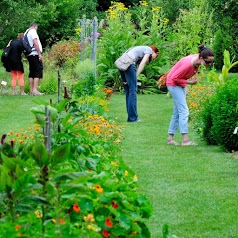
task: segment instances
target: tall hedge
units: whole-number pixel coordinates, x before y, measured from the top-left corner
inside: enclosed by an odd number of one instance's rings
[[[209,101],[205,107],[205,110],[203,116],[203,121],[204,127],[203,134],[204,138],[209,144],[213,144],[217,143],[219,145],[223,147],[230,152],[234,151],[238,151],[238,136],[233,133],[238,121],[238,113],[237,109],[238,97],[238,79],[231,79],[225,84],[218,87],[215,95]]]

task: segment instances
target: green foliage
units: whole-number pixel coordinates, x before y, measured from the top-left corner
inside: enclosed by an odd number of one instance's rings
[[[83,79],[81,79],[75,84],[74,89],[74,93],[76,97],[79,97],[89,95],[93,95],[95,93],[96,89],[96,80],[95,76],[93,72],[91,72],[86,75],[85,75]]]
[[[29,1],[18,0],[20,1],[9,0],[11,1],[5,0],[4,0],[0,2],[0,23],[1,21],[0,30],[0,48],[4,48],[6,46],[10,39],[16,39],[18,34],[18,33],[23,32],[27,29],[30,23],[29,20],[30,18],[30,21],[35,21],[39,20],[42,9],[42,6],[38,4],[34,4],[35,1],[27,0]]]
[[[44,73],[44,76],[42,80],[41,78],[40,85],[40,91],[45,93],[48,94],[52,94],[56,93],[58,89],[57,72],[55,71],[48,71]]]
[[[231,69],[235,66],[238,65],[238,61],[234,62],[231,62],[230,55],[229,51],[225,50],[224,51],[223,55],[224,55],[223,59],[224,65],[223,65],[221,74],[217,75],[214,69],[209,72],[208,75],[208,79],[213,82],[215,82],[219,84],[224,84],[228,79],[228,74]]]
[[[217,69],[221,69],[223,65],[223,54],[225,50],[228,50],[230,53],[232,49],[231,49],[233,42],[232,37],[230,36],[226,30],[219,29],[215,34],[213,46],[215,59],[215,66]],[[223,36],[225,35],[226,37]]]
[[[217,89],[217,93],[214,100],[215,100],[212,110],[212,126],[211,130],[214,137],[218,144],[222,146],[227,150],[231,152],[232,151],[238,151],[238,136],[233,134],[236,124],[238,120],[238,115],[236,109],[237,104],[238,100],[237,98],[238,92],[238,79],[234,79],[229,81],[224,85]]]
[[[99,41],[98,70],[100,72],[100,76],[106,80],[106,85],[113,87],[117,90],[121,90],[121,82],[119,78],[119,74],[117,69],[114,65],[115,60],[124,52],[131,47],[139,45],[156,45],[161,53],[160,59],[153,62],[147,66],[143,72],[146,76],[148,80],[157,76],[158,76],[161,67],[165,62],[164,57],[162,53],[165,47],[164,38],[165,30],[167,25],[168,19],[165,18],[161,7],[154,8],[152,9],[144,3],[139,7],[137,11],[134,10],[134,14],[138,15],[137,27],[132,21],[130,12],[123,4],[114,2],[107,13],[107,27],[102,34]]]
[[[212,114],[212,110],[214,103],[212,98],[208,98],[204,104],[203,107],[201,115],[202,121],[202,135],[204,139],[207,143],[207,144],[212,145],[217,145],[217,142],[212,133],[211,129],[213,125]]]
[[[223,147],[230,152],[238,149],[238,140],[237,135],[233,134],[236,124],[238,120],[238,116],[236,108],[237,107],[238,83],[238,79],[232,79],[223,84],[218,87],[216,93],[206,104],[204,110],[203,116],[204,130],[203,134],[206,141],[210,144],[217,144]]]
[[[213,1],[209,1],[209,7],[214,13],[214,29],[216,29],[215,33],[216,32],[214,40],[214,44],[215,60],[217,61],[215,65],[216,68],[219,69],[222,67],[222,54],[225,49],[230,52],[232,58],[237,61],[238,50],[238,46],[237,35],[238,34],[237,21],[236,22],[237,16],[238,6],[236,0],[232,0],[228,1],[224,0],[215,0]],[[234,67],[233,72],[237,71],[238,67]]]
[[[212,19],[212,13],[209,13],[206,2],[201,5],[188,10],[180,9],[180,14],[173,26],[173,33],[171,36],[171,41],[173,41],[172,48],[172,58],[175,62],[183,56],[193,53],[198,52],[198,46],[201,44],[211,45],[212,35],[211,31],[213,22]]]

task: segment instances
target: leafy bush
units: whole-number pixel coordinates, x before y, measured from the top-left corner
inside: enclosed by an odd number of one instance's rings
[[[80,43],[75,41],[61,41],[52,46],[52,47],[49,53],[49,59],[54,61],[57,67],[58,66],[63,66],[68,59],[70,59],[75,58],[76,60],[77,61],[79,57],[80,45]]]
[[[214,53],[215,59],[215,65],[216,69],[221,69],[223,65],[223,52],[226,50],[230,51],[231,49],[231,45],[233,44],[232,37],[227,33],[225,29],[221,30],[220,28],[215,34],[213,46]],[[223,36],[225,35],[226,37]]]
[[[214,142],[223,147],[228,151],[238,150],[238,139],[237,135],[233,134],[235,128],[238,120],[238,114],[236,109],[238,101],[238,79],[233,79],[226,82],[225,84],[218,87],[216,93],[207,103],[205,107],[203,115],[204,131],[204,136],[205,140],[211,144],[214,144]]]
[[[238,99],[237,95],[238,95],[238,79],[232,79],[226,84],[222,87],[218,88],[217,93],[215,99],[215,103],[212,109],[213,120],[213,124],[211,129],[214,136],[218,144],[222,146],[229,151],[238,150],[238,137],[233,134],[236,124],[238,120],[238,114],[236,110]]]
[[[83,79],[80,80],[75,84],[74,89],[74,93],[76,97],[80,97],[88,95],[93,95],[95,93],[96,87],[96,82],[94,73],[90,72],[89,73],[85,75]]]
[[[211,129],[213,125],[212,114],[213,103],[214,99],[211,97],[212,98],[208,98],[205,102],[202,111],[202,131],[202,135],[204,139],[207,143],[207,144],[212,145],[217,145],[217,142],[212,133]]]
[[[213,23],[212,18],[212,13],[208,10],[207,3],[205,2],[189,10],[179,9],[180,13],[179,17],[173,25],[173,32],[170,37],[172,38],[169,40],[175,42],[172,46],[171,55],[173,60],[177,60],[184,56],[192,53],[196,53],[198,50],[198,45],[202,43],[207,45],[207,46],[211,45],[211,37],[212,33],[211,31],[211,27]]]

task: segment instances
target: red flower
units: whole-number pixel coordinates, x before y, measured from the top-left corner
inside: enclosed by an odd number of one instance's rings
[[[113,224],[110,219],[111,218],[107,217],[105,223],[106,226],[108,227],[112,227],[113,225]]]
[[[119,206],[116,202],[112,201],[111,204],[113,208],[117,209]]]
[[[73,206],[73,210],[76,212],[80,212],[80,206],[79,208],[78,204],[74,204]]]
[[[107,238],[111,235],[109,233],[105,228],[102,233],[103,236]]]

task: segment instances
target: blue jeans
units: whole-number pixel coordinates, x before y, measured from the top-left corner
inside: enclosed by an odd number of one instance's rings
[[[186,86],[185,88],[178,86],[167,86],[169,91],[170,92],[174,102],[173,114],[170,123],[168,133],[174,135],[176,132],[179,126],[181,135],[182,134],[187,134],[188,132],[188,121],[189,111],[186,100]]]
[[[119,71],[120,73],[123,84],[126,97],[126,106],[128,117],[127,121],[129,122],[133,122],[138,120],[137,107],[137,85],[136,68],[135,64],[133,64],[129,66],[129,68],[125,71]],[[124,84],[124,82],[127,82],[127,84]]]

